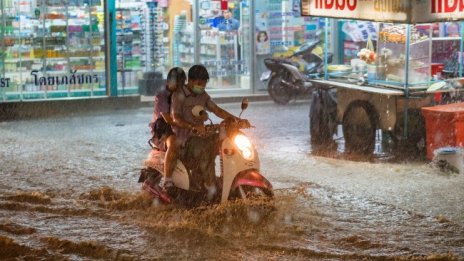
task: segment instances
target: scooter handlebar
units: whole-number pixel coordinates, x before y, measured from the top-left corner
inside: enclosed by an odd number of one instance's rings
[[[236,120],[234,119],[226,119],[228,120],[224,120],[219,124],[209,124],[204,126],[204,130],[206,130],[202,133],[198,133],[194,128],[193,132],[195,135],[202,136],[206,136],[214,134],[219,132],[222,125],[224,125],[227,130],[236,129],[240,129],[253,128],[256,126],[251,125],[249,121],[245,119]]]

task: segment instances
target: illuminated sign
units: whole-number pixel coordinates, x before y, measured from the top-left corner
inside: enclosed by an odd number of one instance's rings
[[[302,15],[311,16],[328,17],[341,18],[356,19],[378,21],[407,22],[407,12],[412,2],[408,0],[302,0]]]
[[[302,15],[307,16],[327,17],[353,19],[377,21],[382,22],[417,23],[428,23],[441,21],[460,20],[464,20],[464,0],[301,0],[301,9]]]
[[[328,10],[332,9],[337,10],[345,10],[345,8],[346,8],[352,11],[356,8],[357,4],[357,0],[316,0],[315,7],[317,9],[324,9]]]
[[[431,12],[434,13],[453,13],[457,11],[462,12],[464,9],[464,0],[432,0]]]

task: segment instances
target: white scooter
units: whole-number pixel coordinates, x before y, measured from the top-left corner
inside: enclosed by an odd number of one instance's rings
[[[249,123],[244,121],[225,120],[218,124],[210,124],[205,126],[206,130],[206,135],[219,134],[219,153],[221,166],[220,176],[216,178],[216,186],[217,190],[216,197],[208,202],[222,203],[232,199],[240,199],[260,197],[269,198],[273,198],[273,192],[271,183],[260,173],[260,164],[258,154],[249,138],[244,135],[239,129],[250,128]],[[146,191],[155,198],[157,198],[164,203],[178,203],[191,205],[207,201],[207,190],[200,184],[195,184],[196,177],[192,177],[192,174],[179,159],[172,176],[174,185],[173,189],[164,190],[158,185],[164,171],[163,166],[166,152],[153,148],[144,163],[139,180],[139,182],[143,182],[142,189]],[[195,116],[199,117],[201,113],[206,113],[195,107],[192,111]],[[248,99],[242,100],[242,113],[248,106]]]

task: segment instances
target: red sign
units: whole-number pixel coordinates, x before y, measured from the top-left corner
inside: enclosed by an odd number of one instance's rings
[[[338,10],[343,10],[347,9],[352,11],[356,9],[357,5],[357,0],[316,0],[315,7],[316,9],[320,9],[333,10],[331,9]]]
[[[336,18],[357,19],[385,22],[395,22],[416,24],[417,23],[429,23],[441,21],[451,21],[464,20],[464,0],[301,0],[301,12],[303,16],[330,17]]]
[[[457,11],[462,12],[464,9],[464,0],[433,0],[431,1],[432,7],[432,13],[452,13]]]

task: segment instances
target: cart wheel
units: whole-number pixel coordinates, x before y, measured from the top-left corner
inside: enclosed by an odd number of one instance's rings
[[[425,121],[420,109],[408,109],[408,135],[406,139],[404,139],[404,113],[402,112],[398,114],[396,123],[394,131],[394,136],[399,137],[393,141],[396,141],[395,145],[395,149],[396,153],[404,152],[408,154],[408,156],[425,156],[426,151],[425,142]]]
[[[272,76],[272,77],[269,82],[268,87],[268,91],[270,96],[274,101],[276,103],[282,105],[286,105],[291,100],[292,96],[291,89],[282,82],[284,80],[287,82],[291,82],[286,72],[283,76],[282,73],[277,73],[276,75]]]
[[[310,113],[310,123],[309,127],[311,142],[312,146],[333,145],[333,136],[335,133],[337,125],[336,121],[337,105],[335,100],[329,96],[326,90],[320,89],[313,91],[312,95]]]
[[[374,152],[376,128],[377,125],[378,117],[374,107],[367,102],[363,101],[353,101],[348,107],[343,117],[343,130],[345,141],[345,148],[346,152],[364,154],[370,154]]]

